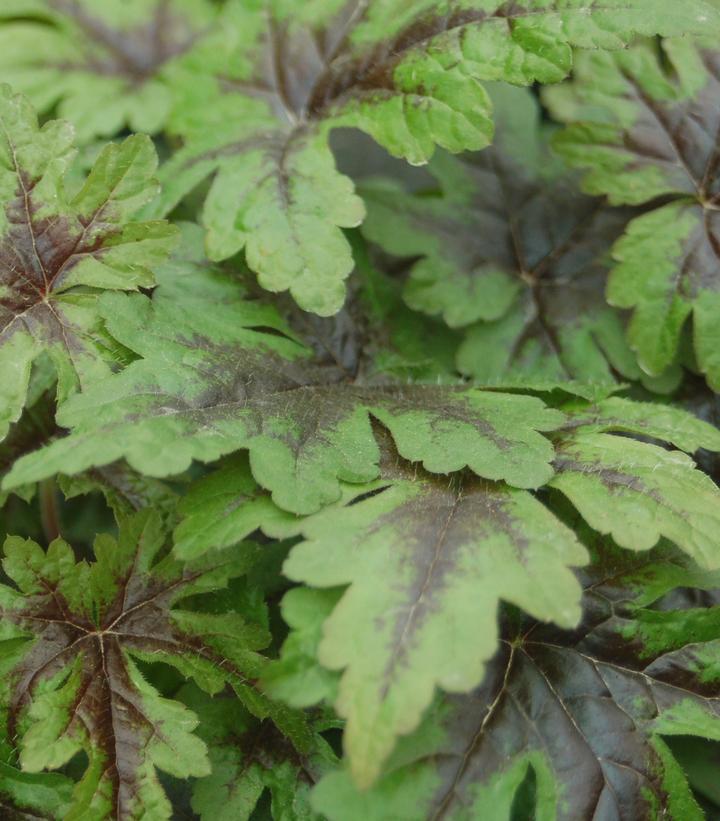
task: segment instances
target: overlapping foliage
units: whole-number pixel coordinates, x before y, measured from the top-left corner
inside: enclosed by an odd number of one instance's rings
[[[657,49],[642,44],[621,55],[582,59],[573,85],[547,93],[553,110],[563,119],[575,121],[557,140],[558,149],[574,166],[591,169],[585,187],[593,193],[607,194],[613,203],[657,203],[657,207],[633,220],[613,251],[616,263],[609,282],[608,299],[618,307],[635,309],[628,336],[645,370],[658,374],[676,358],[682,327],[692,312],[694,349],[699,367],[715,390],[720,386],[720,367],[717,350],[717,210],[718,192],[717,103],[720,96],[720,58],[714,38],[693,41],[670,40]],[[662,65],[663,58],[671,63],[671,71]]]
[[[5,539],[0,587],[0,815],[49,819],[407,819],[676,819],[716,817],[707,753],[720,741],[720,524],[717,321],[718,55],[720,8],[716,0],[348,0],[111,0],[6,0],[0,14],[0,97],[0,520]]]

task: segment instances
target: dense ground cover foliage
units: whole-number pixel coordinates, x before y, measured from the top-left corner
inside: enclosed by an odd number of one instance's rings
[[[720,1],[708,0],[109,0],[2,0],[0,19],[0,524],[4,540],[0,581],[0,814],[3,818],[300,821],[567,821],[720,818],[720,405]]]

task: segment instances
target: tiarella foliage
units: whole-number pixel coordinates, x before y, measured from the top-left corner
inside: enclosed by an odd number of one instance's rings
[[[383,180],[362,189],[368,205],[364,235],[398,257],[422,257],[412,268],[405,290],[407,304],[423,313],[442,314],[449,326],[468,328],[457,356],[458,369],[483,383],[524,377],[613,381],[613,370],[624,378],[639,379],[642,373],[626,341],[621,316],[605,303],[604,292],[610,249],[637,211],[610,207],[606,201],[580,195],[575,179],[548,151],[536,101],[530,93],[510,87],[493,88],[498,132],[497,145],[463,160],[440,154],[428,166],[443,192],[438,198],[421,192],[410,195]]]
[[[261,285],[272,291],[289,290],[303,308],[324,315],[334,314],[344,302],[344,280],[354,267],[349,247],[340,229],[358,225],[364,218],[364,205],[354,192],[351,180],[337,171],[327,140],[330,130],[340,127],[360,127],[392,154],[417,165],[428,161],[437,145],[454,152],[485,147],[493,139],[492,106],[482,81],[501,79],[521,85],[562,80],[572,66],[572,46],[619,48],[636,34],[672,33],[678,29],[701,31],[718,20],[716,10],[702,2],[687,2],[680,11],[672,0],[605,0],[506,2],[499,0],[416,0],[399,5],[391,0],[331,0],[300,4],[277,0],[232,0],[227,4],[221,35],[211,38],[186,61],[170,129],[186,143],[165,168],[162,207],[166,212],[207,176],[215,175],[204,206],[203,220],[208,230],[208,251],[212,259],[225,259],[244,247],[250,268],[258,273]]]
[[[635,309],[629,338],[647,372],[658,374],[676,358],[682,326],[692,314],[694,347],[699,367],[716,390],[720,385],[720,360],[717,343],[718,289],[718,199],[720,195],[720,172],[718,144],[720,87],[720,56],[715,40],[667,41],[660,50],[649,45],[638,46],[621,55],[582,57],[574,84],[548,93],[551,109],[562,118],[575,121],[556,141],[557,150],[574,166],[592,169],[585,180],[587,190],[608,195],[613,203],[645,203],[661,200],[654,209],[634,219],[614,248],[616,264],[608,285],[608,300],[619,307]]]
[[[5,648],[3,660],[9,728],[19,740],[19,761],[26,771],[37,772],[62,766],[82,747],[87,753],[88,767],[74,791],[72,812],[115,817],[169,816],[170,808],[154,772],[156,767],[179,777],[204,776],[210,772],[205,744],[191,734],[198,720],[181,705],[164,698],[145,680],[137,663],[150,661],[170,664],[210,694],[219,692],[227,682],[234,687],[240,700],[264,718],[263,698],[248,691],[248,678],[258,678],[264,660],[256,653],[270,641],[264,625],[250,623],[235,611],[204,610],[198,597],[224,587],[251,568],[260,550],[255,544],[237,545],[229,552],[218,551],[196,562],[178,562],[173,555],[162,555],[165,539],[158,515],[147,511],[124,521],[118,540],[101,536],[94,542],[95,561],[76,563],[72,548],[60,539],[53,541],[45,554],[37,544],[12,537],[6,541],[3,568],[17,588],[0,588]],[[185,609],[176,605],[190,598],[197,604]]]
[[[28,95],[43,114],[58,105],[60,115],[71,120],[83,141],[100,136],[112,136],[126,126],[133,130],[154,133],[166,126],[174,98],[171,81],[174,66],[205,37],[217,19],[217,9],[210,0],[104,0],[100,3],[89,0],[7,0],[0,9],[0,14],[9,21],[0,28],[0,63],[4,80]]]
[[[573,533],[528,492],[460,475],[449,481],[399,463],[382,465],[382,478],[369,485],[348,486],[339,502],[298,524],[293,517],[283,516],[256,487],[246,466],[236,460],[197,485],[180,507],[184,517],[176,533],[179,554],[193,557],[209,547],[233,544],[258,528],[275,537],[302,533],[306,540],[292,551],[283,571],[290,579],[323,589],[352,585],[325,624],[319,660],[330,669],[346,669],[334,707],[348,720],[344,745],[359,784],[371,783],[398,736],[416,727],[437,686],[453,691],[470,689],[482,679],[484,664],[497,649],[495,622],[499,599],[513,604],[536,617],[572,628],[579,620],[580,588],[568,568],[586,563],[586,551]],[[573,413],[574,433],[557,435],[557,473],[552,481],[601,533],[611,532],[620,546],[639,551],[651,549],[662,535],[672,539],[701,564],[714,569],[717,489],[684,455],[596,432],[613,426],[641,430],[622,400],[611,400]],[[696,449],[701,428],[688,427],[685,445]],[[689,421],[674,413],[665,421],[679,429]],[[458,652],[457,647],[473,645],[472,657]],[[665,437],[661,425],[643,432]]]
[[[321,731],[333,728],[334,722],[320,717],[313,722],[306,744],[298,749],[271,723],[258,721],[236,698],[210,699],[195,687],[185,687],[180,694],[180,699],[200,717],[201,724],[198,730],[208,745],[212,773],[194,783],[191,806],[202,821],[226,817],[245,819],[251,817],[262,797],[269,793],[273,818],[311,819],[318,818],[311,806],[311,786],[337,767],[337,758]]]
[[[697,820],[720,813],[714,761],[720,761],[720,496],[717,331],[718,85],[719,0],[310,0],[4,0],[0,19],[0,123],[0,523],[4,539],[0,598],[0,814],[3,818],[296,821],[475,821]]]
[[[697,608],[688,605],[657,611],[652,606],[675,586],[716,587],[720,581],[717,575],[699,578],[693,568],[662,552],[638,566],[602,561],[585,579],[584,619],[575,632],[559,632],[531,622],[509,623],[482,687],[466,694],[437,700],[419,730],[400,744],[384,778],[369,792],[359,792],[345,771],[326,776],[316,792],[316,806],[328,819],[510,818],[517,791],[531,768],[535,776],[538,817],[566,819],[601,817],[699,819],[703,816],[663,736],[691,735],[720,738],[720,703],[717,684],[717,607]],[[690,633],[694,643],[685,645]]]
[[[79,387],[107,373],[112,356],[111,346],[103,343],[98,312],[98,297],[101,290],[132,290],[154,284],[152,269],[168,252],[176,230],[162,221],[133,221],[133,214],[158,191],[153,175],[157,164],[156,152],[148,137],[132,136],[119,145],[108,145],[101,153],[79,191],[68,191],[64,177],[73,158],[73,129],[67,124],[56,120],[39,129],[35,113],[27,101],[4,86],[0,89],[0,195],[3,207],[0,246],[0,366],[3,370],[0,413],[0,433],[5,434],[10,423],[16,421],[25,402],[33,362],[43,353],[51,359],[57,375],[59,399],[63,399]]]

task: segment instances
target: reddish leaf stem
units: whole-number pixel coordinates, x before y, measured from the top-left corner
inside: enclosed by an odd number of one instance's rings
[[[41,482],[38,489],[41,523],[44,536],[48,545],[61,535],[61,528],[60,515],[56,483],[54,479],[50,478]]]

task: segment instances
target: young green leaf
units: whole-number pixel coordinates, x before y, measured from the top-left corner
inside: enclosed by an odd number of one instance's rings
[[[47,353],[57,373],[59,399],[64,399],[78,387],[108,374],[107,352],[97,307],[99,289],[130,290],[153,284],[152,267],[166,256],[176,230],[163,222],[133,222],[133,214],[158,191],[153,175],[158,160],[150,139],[138,135],[104,149],[79,192],[69,197],[63,181],[72,155],[72,129],[65,122],[53,121],[40,128],[30,104],[21,96],[14,96],[7,86],[0,86],[0,370],[3,376],[0,388],[0,438],[18,417],[25,402],[33,362],[43,353]]]
[[[10,19],[0,23],[0,66],[4,80],[29,96],[42,114],[56,107],[61,117],[72,121],[83,143],[97,136],[112,136],[128,126],[132,131],[155,133],[166,124],[173,98],[168,79],[178,58],[189,50],[215,20],[217,12],[210,0],[104,0],[100,3],[89,0],[12,0],[0,9],[0,15]]]
[[[625,340],[622,318],[603,300],[611,248],[636,211],[609,207],[605,201],[584,196],[577,191],[574,175],[549,155],[545,130],[541,129],[538,104],[528,91],[506,87],[493,88],[498,133],[496,146],[462,160],[441,153],[428,166],[440,185],[439,195],[405,193],[398,185],[379,181],[362,189],[369,211],[363,230],[367,237],[395,255],[421,258],[412,267],[404,295],[411,308],[442,316],[451,327],[469,327],[457,358],[459,369],[483,383],[522,378],[575,379],[606,383],[614,381],[613,371],[629,379],[640,379],[641,372]]]
[[[469,695],[439,698],[416,734],[401,742],[382,780],[368,792],[354,786],[348,772],[340,770],[324,779],[314,793],[314,807],[331,821],[488,818],[509,821],[518,789],[532,769],[536,785],[533,817],[566,820],[607,817],[620,819],[655,818],[696,821],[704,818],[688,787],[685,777],[661,735],[692,735],[720,740],[720,700],[718,696],[718,633],[697,634],[697,642],[679,648],[667,634],[704,616],[706,611],[679,610],[659,612],[651,608],[669,586],[693,584],[698,571],[655,557],[638,569],[603,563],[587,578],[583,625],[572,634],[537,625],[507,630],[503,646],[491,664],[483,684]],[[661,621],[666,626],[649,634],[646,625]],[[717,573],[705,583],[719,585]]]
[[[476,687],[497,647],[496,613],[500,599],[514,603],[537,618],[573,628],[580,617],[580,589],[569,567],[583,564],[587,554],[573,534],[527,492],[468,478],[449,481],[428,475],[410,476],[349,490],[342,502],[304,521],[299,528],[307,540],[292,550],[283,570],[290,578],[319,588],[351,585],[325,624],[318,657],[325,667],[344,671],[335,708],[347,721],[344,744],[356,782],[365,787],[376,779],[398,736],[415,730],[437,687],[452,692],[464,692]],[[472,654],[460,649],[473,646]]]
[[[279,509],[272,501],[268,493],[258,486],[252,475],[247,454],[240,453],[228,458],[219,469],[193,484],[178,506],[182,520],[174,532],[175,552],[178,557],[185,560],[201,555],[209,549],[230,547],[260,529],[271,530],[274,521],[280,528],[294,521],[294,517]]]
[[[628,336],[646,372],[657,375],[675,359],[683,326],[691,314],[694,322],[694,348],[700,368],[714,388],[720,387],[720,358],[718,354],[716,320],[719,310],[716,248],[720,231],[717,206],[720,199],[720,174],[717,145],[717,111],[720,100],[720,56],[714,40],[677,40],[664,43],[662,56],[649,45],[642,45],[621,54],[585,55],[578,63],[577,76],[572,85],[546,93],[553,112],[572,125],[557,138],[556,147],[575,166],[591,169],[585,182],[588,191],[608,194],[614,203],[641,203],[663,198],[653,210],[633,221],[613,251],[618,263],[609,280],[608,298],[617,307],[635,309]]]
[[[77,562],[70,547],[60,539],[52,543],[46,554],[37,544],[12,537],[6,542],[3,568],[16,587],[0,586],[4,647],[2,665],[12,733],[18,735],[21,765],[27,773],[60,768],[82,749],[88,755],[88,766],[74,793],[71,813],[78,816],[170,819],[171,809],[156,776],[156,767],[179,778],[206,775],[210,770],[204,743],[192,733],[198,719],[180,704],[162,697],[140,672],[138,662],[165,662],[212,694],[229,682],[243,686],[247,676],[258,677],[264,660],[255,652],[270,640],[263,629],[244,621],[237,612],[207,612],[184,610],[178,606],[183,600],[219,589],[251,567],[257,550],[250,545],[228,552],[216,552],[201,562],[180,564],[172,557],[161,557],[165,536],[155,514],[142,513],[122,525],[118,542],[105,535],[95,541],[95,563]]]
[[[17,463],[6,481],[9,488],[56,472],[71,474],[126,458],[132,467],[151,476],[168,476],[185,470],[194,459],[208,462],[238,449],[248,449],[255,479],[270,489],[279,507],[298,513],[312,512],[340,497],[339,481],[366,482],[378,476],[379,449],[372,430],[371,417],[389,429],[401,455],[435,473],[449,473],[467,467],[486,479],[505,480],[516,487],[538,487],[551,477],[552,444],[540,432],[556,429],[565,418],[534,397],[453,386],[414,385],[366,386],[339,383],[337,373],[309,366],[305,349],[288,337],[265,331],[256,318],[268,310],[251,304],[212,307],[212,312],[189,310],[171,300],[158,300],[154,309],[144,297],[105,296],[107,325],[119,342],[145,357],[64,405],[58,417],[60,424],[75,429],[72,435]]]
[[[311,707],[321,702],[334,703],[337,698],[338,673],[320,666],[317,661],[317,652],[323,633],[323,625],[331,615],[342,595],[342,589],[317,589],[305,587],[295,587],[286,593],[282,601],[281,610],[283,619],[289,628],[289,633],[282,646],[280,656],[270,664],[263,675],[262,688],[271,696],[294,707]]]
[[[580,0],[571,4],[549,0],[519,3],[496,0],[470,0],[457,6],[443,2],[410,2],[401,9],[387,0],[330,0],[312,5],[257,1],[228,3],[221,34],[190,54],[177,78],[178,98],[170,127],[185,140],[185,145],[163,169],[165,212],[205,178],[215,175],[204,209],[210,257],[223,260],[244,248],[249,264],[266,290],[289,291],[303,308],[327,316],[340,310],[344,296],[343,280],[352,271],[352,256],[340,229],[360,224],[365,212],[350,180],[337,171],[328,143],[328,132],[343,125],[363,129],[390,152],[415,164],[427,162],[437,144],[453,152],[484,148],[492,138],[491,104],[480,80],[506,80],[514,83],[557,82],[570,71],[573,46],[618,48],[636,34],[675,33],[718,26],[718,12],[700,0],[690,0],[679,13],[672,0]]]

